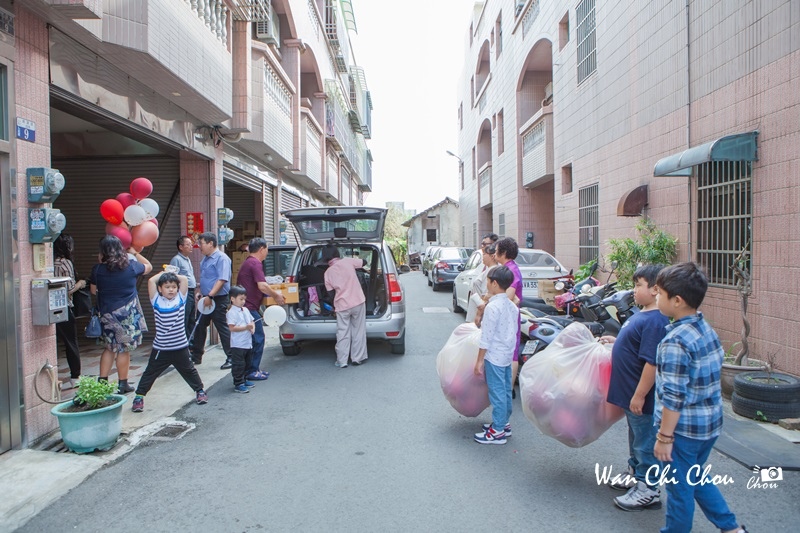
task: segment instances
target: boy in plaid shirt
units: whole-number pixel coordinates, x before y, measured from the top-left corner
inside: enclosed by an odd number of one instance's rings
[[[667,334],[658,346],[657,356],[655,425],[658,429],[654,451],[655,458],[668,464],[677,483],[666,483],[668,497],[665,527],[660,532],[688,532],[692,529],[695,500],[712,524],[726,533],[746,532],[745,527],[739,525],[718,488],[712,483],[700,484],[700,477],[712,448],[720,433],[723,419],[720,380],[723,351],[718,336],[697,310],[705,297],[708,280],[695,263],[681,263],[664,269],[657,275],[656,284],[658,288],[657,304],[661,313],[672,319],[672,323],[666,326]]]

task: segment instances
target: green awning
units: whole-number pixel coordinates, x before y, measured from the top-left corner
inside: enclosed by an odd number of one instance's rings
[[[692,172],[692,167],[704,163],[714,161],[757,161],[757,141],[758,131],[749,132],[731,135],[697,146],[659,160],[656,164],[654,170],[654,176],[690,176]]]
[[[351,0],[341,0],[341,4],[345,22],[346,27],[356,33],[357,33],[356,25],[353,8]]]

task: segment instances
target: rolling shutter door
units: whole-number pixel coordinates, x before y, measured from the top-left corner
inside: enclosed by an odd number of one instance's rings
[[[105,234],[105,222],[100,215],[99,206],[106,199],[116,197],[119,193],[129,191],[130,182],[135,178],[141,176],[148,178],[153,184],[153,193],[149,196],[159,204],[158,222],[160,234],[157,243],[144,249],[144,254],[152,264],[154,271],[158,271],[177,253],[176,242],[184,229],[180,218],[179,163],[177,159],[165,157],[142,157],[134,158],[53,159],[53,166],[65,176],[66,186],[54,204],[67,218],[66,232],[75,239],[75,268],[80,278],[88,278],[92,268],[97,262],[98,243]],[[149,330],[144,338],[151,341],[155,334],[155,326],[146,283],[140,280],[138,292]]]
[[[281,211],[292,209],[297,209],[303,206],[302,198],[283,189],[281,192]],[[290,245],[297,245],[297,242],[292,224],[281,215],[281,220],[284,220],[286,225],[286,233],[287,240],[285,244]]]
[[[244,221],[249,221],[258,220],[260,213],[256,213],[256,206],[261,203],[255,191],[233,183],[225,182],[223,194],[224,196],[224,206],[233,210],[234,216],[229,225],[234,230],[244,228]]]
[[[275,229],[275,188],[267,183],[263,183],[263,199],[264,203],[263,208],[264,212],[263,223],[264,228],[263,235],[270,245],[277,242],[277,237]]]

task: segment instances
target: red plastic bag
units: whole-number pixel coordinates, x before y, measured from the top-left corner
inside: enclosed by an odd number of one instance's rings
[[[474,323],[466,323],[457,326],[444,346],[437,356],[437,372],[444,395],[455,410],[464,416],[475,417],[479,415],[490,405],[487,387],[484,376],[475,376],[474,369],[478,355],[481,332]]]
[[[610,379],[611,351],[597,342],[588,328],[580,323],[572,323],[558,336],[553,343],[526,363],[519,375],[522,409],[527,418],[546,435],[550,436],[571,447],[582,447],[594,441],[624,415],[623,409],[606,402]]]

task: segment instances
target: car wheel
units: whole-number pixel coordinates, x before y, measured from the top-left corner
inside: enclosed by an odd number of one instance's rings
[[[440,287],[440,285],[435,282],[435,279],[432,283],[432,289],[434,292],[438,292]]]
[[[281,345],[284,355],[289,356],[294,356],[298,355],[300,351],[300,346],[296,343],[286,345]]]
[[[463,313],[465,310],[458,305],[457,294],[456,290],[454,285],[453,290],[453,312],[456,313]]]
[[[405,332],[399,341],[400,342],[391,343],[391,354],[403,355],[405,352]]]
[[[430,276],[426,276],[427,278],[427,282],[428,286],[432,286],[432,284],[433,284]]]

